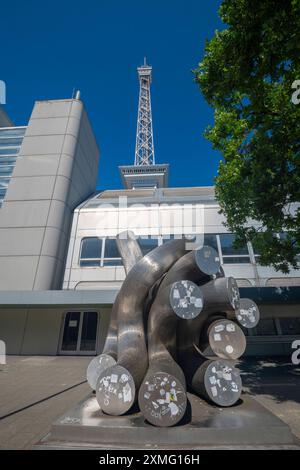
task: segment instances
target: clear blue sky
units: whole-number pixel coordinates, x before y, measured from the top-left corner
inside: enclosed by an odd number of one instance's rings
[[[74,87],[80,89],[101,151],[98,184],[98,189],[117,188],[121,186],[117,166],[121,164],[133,164],[134,155],[138,94],[138,84],[136,67],[142,63],[145,55],[153,68],[152,101],[156,163],[171,163],[170,186],[197,186],[212,184],[220,157],[203,137],[203,131],[213,118],[213,112],[206,104],[193,79],[192,69],[196,67],[202,56],[206,39],[212,37],[215,30],[224,28],[217,15],[220,0],[90,0],[83,1],[54,0],[18,0],[14,2],[2,2],[0,35],[1,51],[0,79],[5,80],[7,87],[7,111],[17,126],[27,122],[35,100],[69,98]]]

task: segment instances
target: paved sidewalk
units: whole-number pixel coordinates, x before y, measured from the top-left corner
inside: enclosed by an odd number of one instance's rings
[[[254,358],[247,358],[240,362],[239,367],[241,370],[244,391],[248,393],[290,426],[291,430],[296,437],[300,440],[300,365],[297,366],[290,363],[290,358],[272,358],[268,359]]]
[[[80,400],[86,397],[90,390],[85,380],[86,368],[91,358],[87,357],[65,357],[61,356],[49,357],[38,356],[34,357],[19,356],[19,357],[9,356],[7,366],[0,365],[0,449],[29,449],[35,443],[49,432],[52,423]],[[294,434],[300,439],[300,366],[293,366],[285,360],[265,360],[248,358],[240,362],[239,366],[242,371],[244,390],[250,394],[284,421],[289,424]]]
[[[66,357],[60,356],[48,357],[42,356],[30,357],[22,356],[18,357],[9,356],[6,366],[0,365],[0,448],[13,449],[30,449],[32,445],[49,432],[52,422],[89,393],[90,389],[86,381],[85,375],[87,366],[91,358],[87,357]]]

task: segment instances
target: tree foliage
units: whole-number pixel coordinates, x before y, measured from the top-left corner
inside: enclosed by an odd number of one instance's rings
[[[222,156],[216,180],[216,193],[221,209],[226,216],[228,228],[237,234],[238,243],[250,238],[260,255],[260,264],[271,265],[288,273],[290,266],[297,267],[297,256],[300,252],[300,209],[292,204],[300,201],[300,106],[291,102],[293,81],[300,80],[300,0],[224,0],[220,8],[221,19],[227,25],[223,31],[216,31],[214,37],[206,45],[204,57],[195,72],[195,78],[207,101],[215,110],[215,126],[208,127],[205,134]],[[279,238],[278,233],[285,233]]]

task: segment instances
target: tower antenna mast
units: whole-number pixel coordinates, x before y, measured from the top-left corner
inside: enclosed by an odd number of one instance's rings
[[[138,110],[137,127],[136,138],[135,157],[134,166],[146,166],[155,165],[155,159],[153,135],[152,113],[151,106],[151,100],[150,85],[152,81],[152,67],[147,64],[145,56],[143,65],[137,68],[140,86]]]

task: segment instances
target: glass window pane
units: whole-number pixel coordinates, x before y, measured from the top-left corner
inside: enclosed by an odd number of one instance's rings
[[[300,319],[298,318],[284,318],[280,319],[280,324],[283,336],[284,335],[300,335]]]
[[[0,157],[0,165],[4,164],[13,165],[16,163],[16,158],[15,156],[7,157],[2,157],[4,156]]]
[[[240,257],[236,256],[238,257],[223,257],[223,264],[237,264],[250,263],[250,258],[248,257]]]
[[[96,351],[96,340],[97,332],[98,316],[97,312],[84,312],[84,317],[83,317],[81,337],[80,350],[83,351]]]
[[[101,263],[101,260],[99,259],[95,259],[89,260],[81,259],[80,262],[80,266],[83,267],[99,267]]]
[[[237,249],[233,247],[233,244],[235,239],[235,235],[233,234],[220,234],[220,238],[222,250],[223,255],[234,255],[247,254],[248,256],[248,249],[246,244],[242,247]]]
[[[2,165],[0,161],[0,177],[3,176],[11,176],[14,168],[14,165],[5,165],[7,164]]]
[[[1,147],[16,146],[20,146],[22,143],[23,138],[15,138],[2,137],[0,134],[0,145]]]
[[[100,259],[101,257],[102,241],[103,240],[95,237],[88,237],[90,238],[85,238],[82,240],[81,255],[81,259],[85,259],[92,258]]]
[[[257,335],[260,336],[266,336],[277,335],[277,331],[274,319],[261,319],[256,328]]]
[[[19,147],[15,148],[4,148],[0,147],[0,155],[18,155],[18,154],[20,150],[20,148]]]
[[[20,137],[24,136],[26,130],[26,126],[25,128],[20,128],[4,129],[0,129],[0,137],[11,136],[20,136]]]
[[[106,238],[105,241],[105,252],[104,257],[107,258],[119,258],[120,256],[117,246],[116,241],[116,239]]]
[[[213,248],[218,252],[218,249],[216,235],[214,234],[205,234],[204,237],[204,245],[207,245]]]
[[[104,259],[103,264],[103,266],[122,266],[123,264],[121,258],[115,258],[113,259]]]
[[[158,246],[158,239],[156,238],[139,238],[138,241],[139,244],[143,255],[144,256]]]
[[[0,127],[0,197],[1,203],[0,208],[2,205],[2,201],[5,196],[7,188],[15,166],[16,161],[16,157],[19,153],[23,138],[26,128],[21,128],[1,129]],[[12,155],[12,157],[8,156]]]
[[[1,190],[5,189],[6,190],[8,186],[10,179],[8,178],[0,178],[0,190],[3,189]]]
[[[77,347],[78,334],[79,330],[80,318],[80,312],[68,312],[65,318],[63,338],[62,345],[62,351],[76,351]]]

